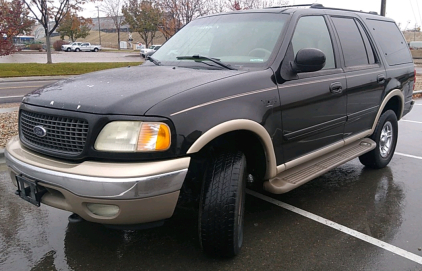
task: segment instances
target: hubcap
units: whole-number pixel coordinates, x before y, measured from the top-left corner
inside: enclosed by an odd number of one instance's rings
[[[380,155],[384,158],[386,158],[390,153],[392,148],[393,138],[393,130],[391,122],[387,121],[384,125],[381,132],[380,137],[379,145]]]

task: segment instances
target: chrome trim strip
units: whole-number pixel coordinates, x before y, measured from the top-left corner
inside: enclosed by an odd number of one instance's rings
[[[287,141],[299,138],[299,137],[308,136],[313,134],[317,134],[332,128],[335,126],[344,125],[346,122],[347,118],[346,116],[334,119],[309,127],[303,129],[290,132],[284,134],[283,136]]]
[[[306,82],[295,83],[283,85],[279,86],[280,89],[283,88],[298,86],[303,85],[318,83],[328,81],[333,81],[342,79],[346,79],[346,77],[344,76],[341,77],[331,78],[316,80],[314,80]],[[299,80],[303,80],[305,79],[301,79]]]
[[[347,75],[346,78],[351,78],[355,77],[362,76],[362,71],[366,71],[364,70],[358,70],[356,71],[349,71],[350,73],[353,72],[360,72],[360,74],[351,75]],[[365,75],[378,74],[385,74],[385,70],[384,69],[380,70],[380,68],[378,71],[367,73],[365,73]]]
[[[330,78],[319,80],[315,80],[307,82],[294,83],[285,85],[281,85],[277,87],[273,87],[259,90],[252,91],[239,94],[233,95],[203,103],[174,113],[170,114],[170,116],[174,116],[191,110],[199,108],[216,103],[233,99],[237,98],[256,94],[269,91],[274,90],[301,85],[304,85],[316,83],[328,81],[332,81],[336,80],[345,79],[345,77],[338,77],[336,78]]]
[[[32,179],[50,184],[54,186],[58,186],[71,192],[78,196],[94,198],[115,199],[139,199],[168,193],[180,190],[187,173],[188,168],[167,173],[142,177],[111,178],[101,177],[96,177],[72,174],[60,172],[42,168],[25,163],[12,156],[6,149],[5,156],[7,164],[14,174],[22,174]]]
[[[273,87],[269,88],[253,91],[248,92],[240,94],[233,95],[218,99],[191,107],[177,112],[171,114],[170,116],[178,115],[179,114],[195,109],[209,105],[220,102],[232,99],[255,94],[269,91],[273,90],[277,90],[277,87]]]

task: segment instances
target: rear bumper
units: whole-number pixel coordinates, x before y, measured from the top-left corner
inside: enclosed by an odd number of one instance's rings
[[[22,147],[18,138],[17,136],[7,144],[5,152],[6,162],[10,170],[12,180],[16,186],[15,176],[22,175],[35,181],[41,186],[47,188],[47,193],[42,197],[41,202],[51,206],[76,213],[88,221],[110,224],[130,224],[150,222],[167,218],[171,216],[176,205],[180,189],[186,176],[190,160],[189,157],[165,161],[142,163],[104,163],[87,161],[77,164],[73,164],[41,156]],[[118,206],[120,211],[115,217],[100,217],[90,212],[86,207],[87,203],[109,204]]]

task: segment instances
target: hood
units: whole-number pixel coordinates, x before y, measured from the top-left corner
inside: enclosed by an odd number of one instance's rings
[[[232,76],[242,73],[242,71],[224,70],[203,70],[166,66],[157,66],[143,65],[138,66],[106,70],[82,75],[59,81],[30,93],[25,96],[23,102],[28,104],[58,109],[100,114],[139,115],[144,115],[147,110],[159,102],[179,93],[210,82]]]

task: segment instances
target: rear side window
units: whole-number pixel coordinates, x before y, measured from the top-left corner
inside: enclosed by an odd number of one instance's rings
[[[346,67],[366,65],[371,64],[368,58],[368,56],[361,32],[360,32],[356,23],[353,18],[344,18],[332,17],[333,21],[339,37],[343,53],[345,64]],[[373,53],[371,61],[373,62]]]
[[[384,21],[368,19],[367,23],[371,32],[375,38],[377,42],[381,48],[382,52],[390,66],[413,62],[406,42],[397,26],[394,22]]]

